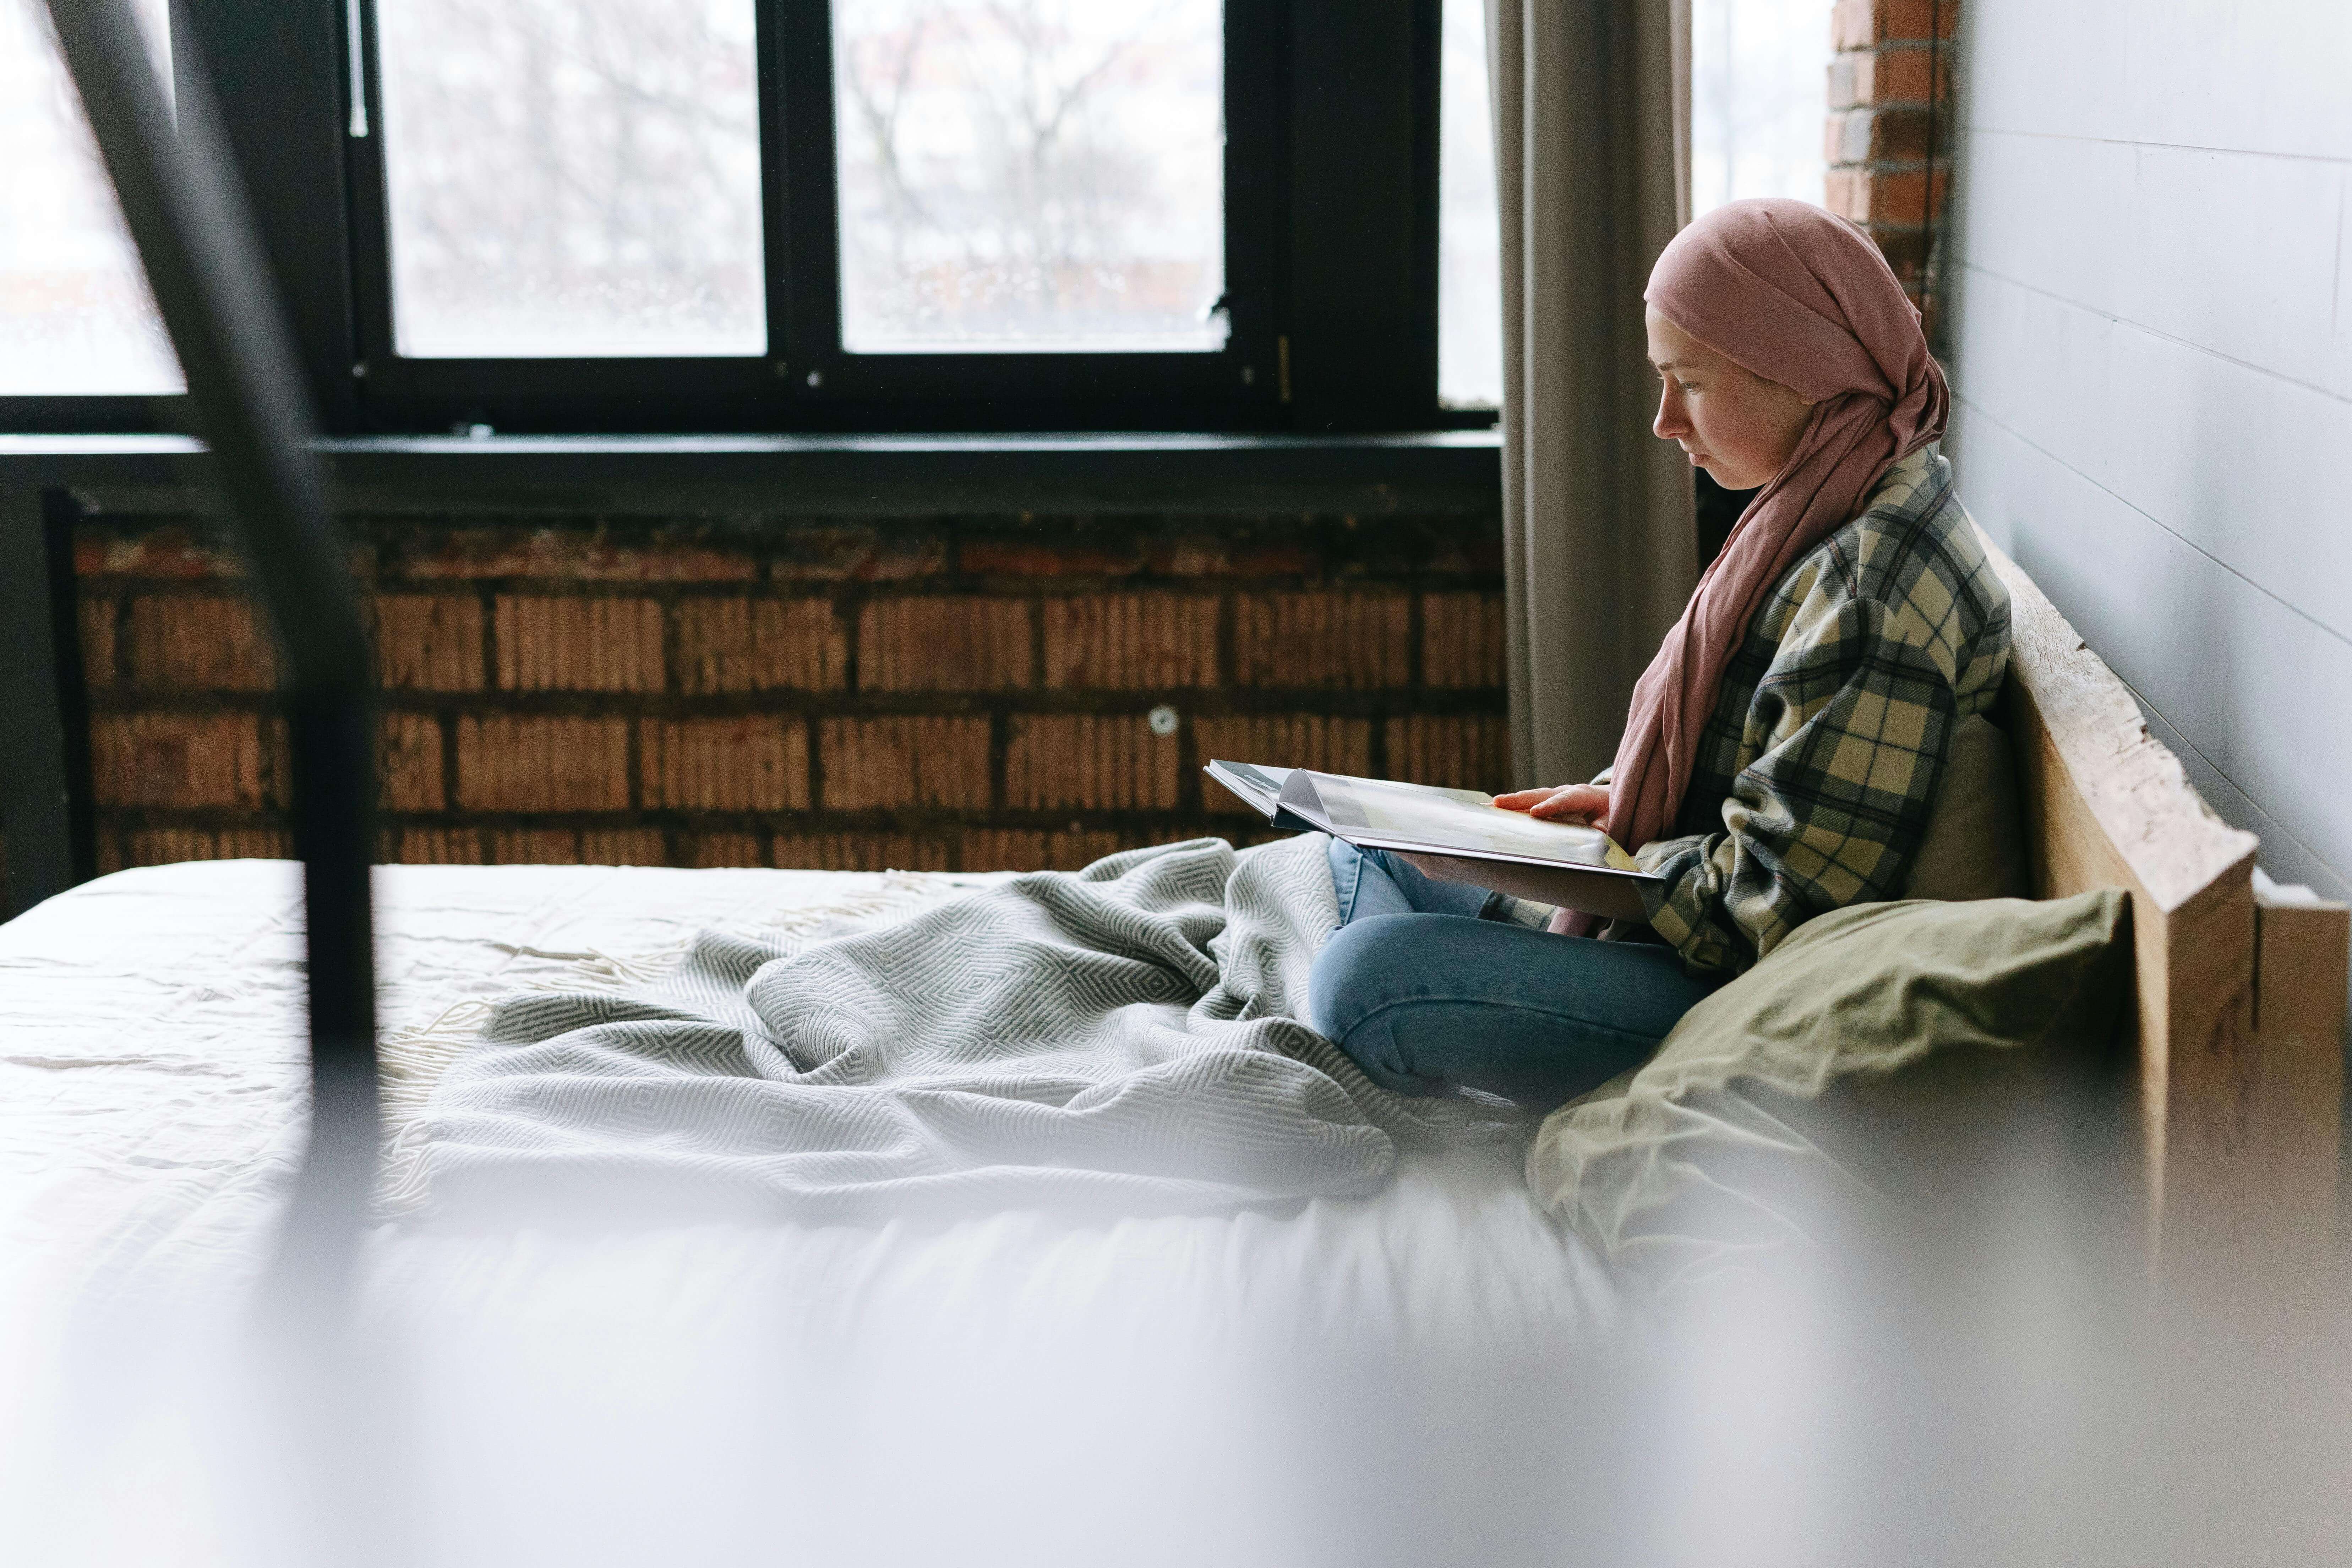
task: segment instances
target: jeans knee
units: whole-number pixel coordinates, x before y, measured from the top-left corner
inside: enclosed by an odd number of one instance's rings
[[[1378,919],[1339,927],[1316,955],[1308,975],[1307,1020],[1318,1032],[1335,1041],[1343,1040],[1349,1026],[1361,1016],[1365,1003],[1363,981],[1377,972],[1367,963],[1368,951],[1376,942]]]
[[[1411,932],[1421,921],[1436,918],[1407,915],[1374,917],[1337,931],[1315,959],[1308,976],[1307,1021],[1316,1031],[1335,1043],[1377,1084],[1404,1093],[1429,1093],[1429,1087],[1400,1058],[1390,1029],[1360,1026],[1396,1000],[1396,981],[1408,971],[1417,946]]]

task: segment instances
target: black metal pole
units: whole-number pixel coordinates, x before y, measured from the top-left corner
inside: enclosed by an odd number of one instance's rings
[[[232,516],[282,648],[294,777],[294,841],[305,868],[313,1108],[310,1139],[278,1258],[331,1295],[339,1290],[367,1203],[378,1139],[370,867],[373,835],[373,697],[365,640],[345,542],[328,513],[321,478],[305,443],[310,426],[289,340],[203,70],[176,71],[176,127],[126,0],[47,0],[60,43],[184,374],[196,423],[210,449],[204,469]],[[193,50],[196,33],[181,14],[173,26],[174,51]]]

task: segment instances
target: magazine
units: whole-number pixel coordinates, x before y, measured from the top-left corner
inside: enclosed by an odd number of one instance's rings
[[[1663,889],[1663,879],[1638,870],[1629,856],[1597,827],[1498,808],[1487,794],[1215,759],[1203,771],[1278,828],[1325,832],[1361,847],[1404,852],[1431,875],[1495,888],[1517,896],[1619,919],[1644,919],[1643,888]]]

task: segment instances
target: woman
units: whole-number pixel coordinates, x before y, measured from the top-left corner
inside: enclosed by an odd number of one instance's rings
[[[1602,825],[1665,889],[1644,897],[1648,918],[1591,935],[1591,917],[1543,910],[1423,873],[1433,863],[1330,845],[1342,926],[1318,958],[1310,980],[1310,1020],[1386,1088],[1423,1094],[1479,1089],[1539,1107],[1570,1100],[1643,1059],[1691,1005],[1769,952],[1804,920],[1846,904],[1897,897],[1927,826],[1955,723],[1991,705],[2007,666],[2009,608],[1936,445],[1946,423],[1948,390],[1899,284],[1863,231],[1808,204],[1772,199],[1729,204],[1685,228],[1659,258],[1646,291],[1649,353],[1663,384],[1654,427],[1728,489],[1760,488],[1637,685],[1613,766],[1592,783],[1501,795],[1500,806]]]

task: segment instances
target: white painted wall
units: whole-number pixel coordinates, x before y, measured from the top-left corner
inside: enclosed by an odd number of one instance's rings
[[[1956,407],[1949,444],[1966,503],[2126,682],[2217,811],[2263,838],[2262,864],[2274,877],[2352,900],[2352,0],[1969,0],[1962,20],[1958,179],[1948,250]]]

